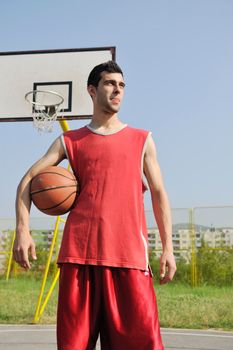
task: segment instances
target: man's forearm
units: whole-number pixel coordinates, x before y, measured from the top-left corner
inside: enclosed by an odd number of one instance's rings
[[[32,268],[30,263],[28,254],[29,252],[34,260],[36,259],[35,245],[30,233],[29,222],[29,216],[31,203],[30,194],[30,176],[26,175],[21,181],[19,185],[17,190],[16,203],[16,238],[14,243],[13,252],[14,260],[21,266],[26,270]]]
[[[19,185],[17,190],[16,203],[16,227],[17,233],[20,233],[22,229],[23,230],[29,230],[29,216],[31,204],[30,193],[30,181],[26,178],[28,177],[24,177],[21,181]]]
[[[169,201],[167,195],[165,191],[155,191],[151,191],[153,210],[154,214],[158,227],[163,247],[163,250],[170,251],[168,252],[173,252],[172,235],[172,224],[171,211]]]

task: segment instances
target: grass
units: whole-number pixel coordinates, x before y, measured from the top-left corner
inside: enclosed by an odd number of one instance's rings
[[[0,324],[28,324],[32,323],[36,307],[41,285],[41,280],[31,277],[25,277],[20,276],[20,277],[9,279],[8,283],[2,279],[0,281]],[[45,309],[45,311],[41,318],[40,323],[45,324],[55,324],[56,320],[56,315],[57,293],[57,285]],[[48,283],[51,283],[51,279]]]
[[[233,310],[232,306],[233,294],[233,287],[227,286],[223,287],[209,286],[202,286],[194,288],[186,285],[178,284],[171,284],[163,286],[155,286],[159,310],[159,314],[161,327],[181,328],[198,329],[210,329],[233,330]]]
[[[203,286],[195,288],[185,285],[173,283],[163,286],[155,285],[156,292],[159,310],[159,315],[161,327],[203,329],[210,328],[214,329],[233,330],[233,310],[232,306],[233,294],[233,287],[219,287]],[[41,280],[28,274],[10,279],[7,283],[4,279],[0,279],[0,324],[28,324],[32,323],[41,284]],[[41,324],[56,324],[56,319],[57,285],[40,321]]]

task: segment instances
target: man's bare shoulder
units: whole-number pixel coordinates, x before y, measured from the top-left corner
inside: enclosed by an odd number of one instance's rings
[[[82,127],[77,129],[69,130],[63,133],[64,136],[67,137],[74,139],[77,139],[81,137],[89,132],[87,127],[85,126]]]
[[[151,132],[145,129],[133,127],[132,126],[128,126],[129,133],[130,131],[131,133],[136,135],[140,135],[144,137],[147,137],[150,133],[151,135]]]

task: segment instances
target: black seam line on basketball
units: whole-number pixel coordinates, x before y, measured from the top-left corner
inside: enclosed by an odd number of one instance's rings
[[[63,188],[78,187],[75,185],[65,185],[67,186],[62,186],[50,187],[38,190],[32,191],[31,194],[32,195],[43,192],[51,190],[54,190]]]
[[[41,208],[38,210],[45,210],[43,211],[47,210],[54,209],[62,204],[68,199],[75,193],[77,192],[75,191],[73,192],[61,202],[57,204],[54,206],[47,208]]]
[[[35,175],[35,179],[38,175],[47,174],[54,174],[64,177],[73,181],[76,181],[76,179],[70,177],[63,174],[58,173],[54,171],[55,172],[51,171],[43,171],[45,172],[41,172],[37,175]],[[72,173],[69,174],[73,175]]]

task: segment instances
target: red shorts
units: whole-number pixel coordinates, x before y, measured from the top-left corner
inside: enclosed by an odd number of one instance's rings
[[[58,305],[57,334],[58,350],[94,350],[98,336],[100,333],[101,349],[106,350],[164,350],[161,337],[156,299],[150,274],[139,270],[123,268],[102,267],[86,265],[66,264],[61,265],[59,298]]]

